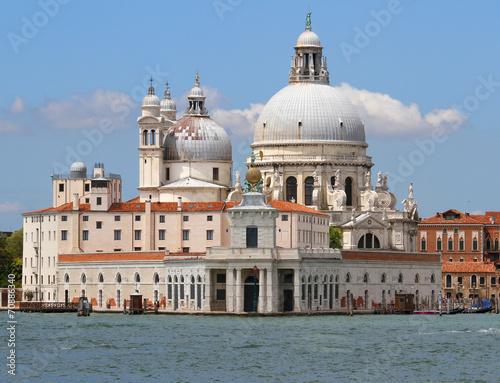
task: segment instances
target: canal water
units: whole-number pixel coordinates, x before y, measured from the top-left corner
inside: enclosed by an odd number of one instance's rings
[[[89,317],[79,317],[74,313],[56,314],[16,313],[16,377],[10,377],[4,362],[0,381],[33,382],[254,382],[499,382],[498,353],[500,345],[500,315],[490,314],[455,315],[451,316],[421,315],[402,316],[390,315],[272,317],[182,316],[132,316],[120,314],[93,314]],[[3,361],[8,355],[7,340],[0,344]],[[7,313],[1,312],[4,323],[7,329]]]

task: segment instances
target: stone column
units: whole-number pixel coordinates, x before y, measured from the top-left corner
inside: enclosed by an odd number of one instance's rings
[[[297,175],[297,201],[295,202],[303,204],[305,203],[304,188],[304,182],[303,171],[299,171]]]
[[[265,307],[264,296],[265,290],[264,292],[265,287],[264,278],[264,274],[265,270],[261,267],[259,270],[259,287],[258,308],[258,312],[260,313],[265,312]]]
[[[234,273],[233,268],[228,268],[226,272],[227,279],[226,290],[226,311],[229,312],[234,312]]]
[[[266,291],[267,297],[267,312],[272,313],[273,311],[273,282],[274,284],[272,269],[272,265],[271,268],[267,270],[267,279],[266,283],[267,293]]]
[[[300,312],[301,310],[301,304],[300,306],[301,300],[301,283],[300,279],[299,270],[300,269],[296,268],[294,270],[294,311],[296,312]]]
[[[236,307],[235,312],[240,313],[243,311],[242,302],[242,291],[241,272],[241,268],[237,268],[236,271],[237,272],[236,279]]]
[[[210,277],[211,273],[211,269],[206,268],[208,269],[205,269],[205,297],[203,301],[202,308],[203,311],[211,311],[210,307],[211,293],[211,279]],[[202,293],[203,295],[203,290]]]

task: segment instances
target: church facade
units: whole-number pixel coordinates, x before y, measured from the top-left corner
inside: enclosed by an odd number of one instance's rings
[[[85,164],[75,163],[69,176],[53,176],[54,204],[49,208],[23,214],[25,238],[23,272],[23,292],[34,291],[36,300],[67,302],[86,296],[98,307],[120,308],[133,292],[138,292],[151,302],[159,301],[163,310],[238,313],[256,311],[261,313],[298,312],[309,310],[341,310],[352,304],[369,309],[378,304],[392,303],[397,292],[413,293],[417,300],[435,301],[440,290],[441,272],[440,253],[417,253],[417,234],[418,212],[411,185],[402,210],[397,210],[397,199],[389,190],[386,177],[379,171],[375,187],[371,178],[372,160],[366,155],[365,126],[350,101],[329,84],[329,74],[318,36],[312,31],[309,18],[308,25],[297,41],[287,86],[270,99],[256,123],[250,168],[243,186],[238,171],[233,185],[231,141],[225,130],[211,118],[205,106],[205,97],[197,74],[182,117],[177,119],[176,106],[167,87],[161,102],[152,85],[142,103],[142,114],[139,118],[139,197],[121,202],[121,176],[104,172],[103,164],[96,164],[93,173],[87,176]],[[343,232],[343,249],[329,249],[329,235],[331,226]]]

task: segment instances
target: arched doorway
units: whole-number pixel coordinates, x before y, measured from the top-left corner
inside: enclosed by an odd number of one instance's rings
[[[245,279],[244,286],[244,312],[253,312],[255,295],[258,302],[259,288],[259,282],[257,277],[250,276]],[[254,285],[256,281],[256,286]]]
[[[313,203],[313,198],[314,182],[314,178],[312,177],[307,177],[305,181],[305,205],[312,205]]]
[[[295,177],[292,176],[287,178],[286,183],[286,201],[290,201],[293,199],[296,203],[297,201],[297,181]]]

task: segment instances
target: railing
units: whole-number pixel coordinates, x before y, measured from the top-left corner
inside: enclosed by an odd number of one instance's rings
[[[268,156],[264,156],[262,160],[257,162],[285,162],[289,161],[291,162],[298,161],[302,162],[304,161],[329,162],[338,162],[342,161],[363,163],[366,162],[371,162],[372,157],[366,156],[354,156],[350,155],[340,156],[329,155],[331,156],[319,155],[306,156],[296,155],[272,155]]]

